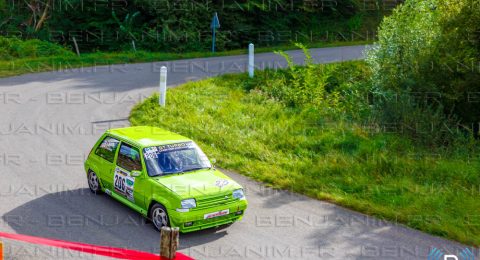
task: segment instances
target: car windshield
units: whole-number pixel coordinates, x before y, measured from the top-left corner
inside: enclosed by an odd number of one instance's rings
[[[143,151],[146,166],[149,176],[161,176],[171,174],[180,173],[197,170],[208,168],[211,168],[211,164],[206,156],[196,144],[192,142],[187,142],[183,143],[178,143],[144,148]]]

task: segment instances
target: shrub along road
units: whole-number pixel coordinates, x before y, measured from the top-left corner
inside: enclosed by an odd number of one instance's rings
[[[105,129],[127,125],[130,109],[157,89],[159,67],[166,64],[169,69],[168,83],[170,87],[189,81],[225,73],[243,72],[246,64],[246,55],[153,63],[107,66],[36,74],[0,79],[0,98],[2,117],[0,128],[0,171],[1,175],[0,198],[1,231],[94,244],[158,252],[159,234],[136,213],[106,196],[94,196],[88,190],[83,166],[83,162],[91,147]],[[453,250],[464,248],[460,244],[370,217],[324,202],[285,192],[273,191],[258,183],[234,173],[228,174],[245,186],[250,204],[245,219],[226,229],[202,231],[181,236],[181,251],[198,259],[265,258],[345,259],[372,258],[425,259],[431,246]],[[363,46],[353,46],[312,50],[312,55],[317,62],[332,62],[362,58]],[[259,68],[270,67],[286,67],[283,58],[270,53],[256,55],[256,64]],[[289,51],[295,62],[299,63],[304,59],[301,51]]]

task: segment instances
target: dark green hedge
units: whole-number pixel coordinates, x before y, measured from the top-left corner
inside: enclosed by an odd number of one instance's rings
[[[134,39],[137,48],[152,51],[208,51],[211,44],[210,22],[214,13],[218,12],[222,28],[218,32],[217,50],[244,48],[248,42],[254,42],[261,46],[269,46],[294,42],[307,42],[351,40],[352,36],[358,39],[366,39],[367,31],[375,27],[381,17],[365,9],[364,1],[350,0],[341,1],[321,0],[296,1],[290,0],[116,0],[0,0],[0,34],[23,38],[37,38],[71,45],[73,36],[77,39],[82,50],[130,50]],[[46,3],[50,3],[45,23],[36,29],[35,21],[39,22]],[[27,4],[33,4],[39,7],[36,17],[32,20],[32,13]],[[370,30],[369,34],[370,40],[373,34]]]

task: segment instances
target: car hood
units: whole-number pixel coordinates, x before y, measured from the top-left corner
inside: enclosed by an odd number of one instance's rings
[[[187,198],[194,198],[203,197],[231,192],[236,189],[242,188],[241,186],[229,177],[217,170],[201,170],[199,171],[189,172],[181,174],[174,174],[157,178],[156,181],[169,189],[184,199]]]

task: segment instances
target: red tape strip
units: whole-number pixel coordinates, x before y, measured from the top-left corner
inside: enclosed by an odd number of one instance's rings
[[[17,234],[13,234],[0,232],[0,237],[8,239],[16,240],[34,244],[37,244],[62,248],[78,251],[86,253],[104,256],[121,259],[143,259],[148,260],[152,259],[159,260],[160,256],[155,254],[139,251],[113,247],[97,246],[88,244],[43,238],[31,236]],[[194,259],[181,253],[177,252],[175,260],[194,260]]]

